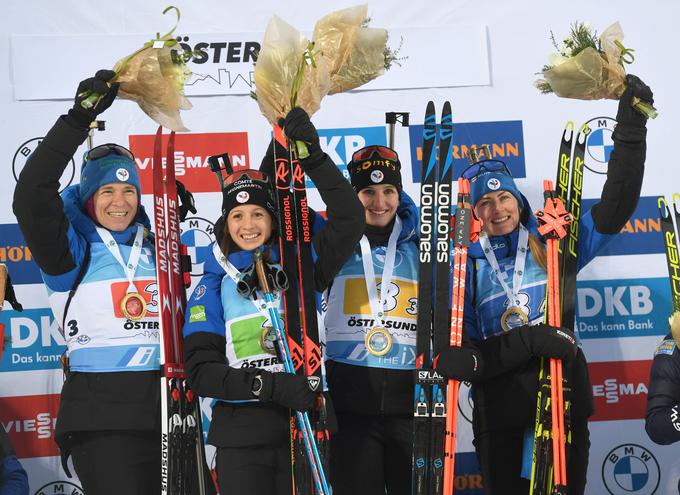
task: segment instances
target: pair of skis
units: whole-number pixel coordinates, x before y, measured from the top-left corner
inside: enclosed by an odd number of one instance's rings
[[[279,214],[279,244],[282,268],[288,278],[289,286],[283,293],[286,345],[289,349],[291,368],[285,371],[307,375],[312,390],[323,391],[324,382],[317,316],[317,300],[314,282],[311,227],[314,220],[308,207],[305,183],[305,174],[294,151],[280,127],[274,127],[275,190]],[[312,494],[314,489],[318,495],[331,495],[325,475],[328,470],[330,443],[327,421],[325,398],[320,393],[317,407],[311,413],[311,421],[305,412],[305,421],[300,420],[300,413],[296,413],[297,423],[291,417],[291,435],[295,491],[296,495]]]
[[[663,196],[658,198],[658,205],[663,236],[672,298],[672,311],[676,312],[680,311],[680,240],[678,237],[680,230],[680,194],[676,193],[672,196],[673,204],[672,210],[670,205]]]
[[[155,224],[156,267],[159,299],[159,324],[161,359],[161,451],[162,455],[161,492],[166,495],[203,495],[215,492],[211,480],[206,478],[201,413],[198,399],[191,391],[185,377],[182,348],[182,331],[186,302],[186,289],[190,284],[190,269],[187,265],[186,247],[180,241],[180,215],[174,164],[174,131],[170,134],[167,147],[167,164],[163,168],[162,127],[159,127],[155,138],[153,164],[153,205]]]
[[[583,169],[586,139],[590,129],[585,125],[581,127],[574,141],[574,124],[570,121],[565,127],[560,145],[556,186],[555,192],[551,181],[546,181],[544,185],[546,202],[543,210],[537,213],[540,233],[548,237],[546,249],[548,272],[546,300],[546,321],[550,326],[574,328],[575,318],[576,282],[578,258],[578,236],[583,180]],[[561,361],[541,359],[532,460],[530,494],[535,495],[563,493],[567,485],[566,465],[567,467],[566,447],[570,442],[570,420],[571,402],[564,400],[564,391],[569,391],[568,384],[563,378]]]
[[[416,369],[414,393],[414,428],[412,492],[417,495],[439,495],[452,493],[455,444],[458,382],[445,380],[435,369],[433,359],[449,345],[460,346],[462,334],[463,304],[467,250],[470,240],[470,229],[473,223],[469,201],[469,184],[465,181],[459,182],[459,192],[453,245],[451,241],[451,227],[453,122],[450,102],[444,104],[438,133],[434,103],[428,102],[423,129],[423,147],[420,200],[419,279],[416,348]],[[453,293],[452,288],[452,257],[453,261]],[[437,158],[437,143],[440,152]]]

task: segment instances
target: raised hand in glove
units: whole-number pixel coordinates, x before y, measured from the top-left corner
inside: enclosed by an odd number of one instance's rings
[[[650,88],[640,79],[636,75],[628,74],[626,77],[626,89],[620,98],[616,118],[618,124],[622,124],[638,126],[645,126],[647,121],[647,117],[633,106],[638,100],[650,105],[654,104],[653,94]]]
[[[259,400],[265,402],[272,401],[285,407],[299,411],[308,411],[314,406],[318,393],[313,391],[310,386],[306,376],[282,372],[272,373],[264,371],[260,374],[262,385],[259,395]]]
[[[451,346],[439,354],[436,360],[436,370],[443,374],[448,379],[452,379],[474,383],[478,378],[482,376],[482,370],[483,363],[481,353],[473,348]]]
[[[555,327],[544,324],[538,324],[534,325],[526,325],[510,331],[517,333],[531,356],[538,357],[552,358],[566,360],[576,357],[577,349],[576,340],[574,335],[569,329]]]
[[[299,161],[305,171],[311,170],[322,163],[325,155],[320,146],[318,133],[306,112],[302,108],[296,107],[291,110],[283,121],[278,123],[283,127],[284,133],[289,140],[294,141],[301,141],[307,144],[309,156]]]
[[[107,83],[115,77],[116,73],[111,70],[98,70],[94,77],[81,81],[77,90],[73,107],[68,113],[69,120],[77,127],[83,129],[87,129],[92,121],[96,120],[97,116],[108,108],[113,103],[118,91],[119,83]],[[91,94],[97,94],[101,95],[92,107],[86,109],[82,104]]]

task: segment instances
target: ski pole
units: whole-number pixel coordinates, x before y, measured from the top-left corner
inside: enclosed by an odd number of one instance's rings
[[[572,217],[566,210],[562,201],[555,197],[552,181],[546,180],[544,186],[545,208],[536,214],[539,222],[539,233],[548,237],[546,250],[548,269],[548,280],[547,293],[548,303],[547,312],[549,325],[557,327],[561,326],[561,318],[559,292],[560,282],[559,275],[558,244],[560,239],[567,235],[566,227],[571,223]],[[553,479],[554,489],[553,493],[558,494],[566,493],[567,482],[564,422],[564,407],[562,377],[562,361],[557,359],[550,359],[551,391],[552,440],[553,454]]]
[[[262,250],[258,249],[254,253],[255,266],[261,290],[264,294],[265,301],[273,327],[277,337],[277,341],[285,372],[295,374],[295,370],[286,341],[277,305],[266,278],[262,256]],[[318,495],[331,495],[322,465],[307,412],[295,411],[299,427],[302,432],[306,450]]]

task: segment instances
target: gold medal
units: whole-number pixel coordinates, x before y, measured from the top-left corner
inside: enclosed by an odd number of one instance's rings
[[[145,317],[147,312],[147,304],[144,298],[139,293],[131,292],[125,295],[121,302],[120,307],[125,317],[129,320],[139,320]]]
[[[262,331],[260,337],[260,345],[263,350],[267,353],[272,355],[276,355],[276,334],[273,327],[269,326],[265,326]]]
[[[365,344],[369,353],[375,356],[382,356],[388,353],[392,348],[393,340],[391,335],[384,327],[375,327],[369,331],[365,338]]]
[[[520,308],[511,306],[502,314],[501,319],[501,323],[502,329],[506,332],[514,328],[519,327],[528,323],[528,317]]]

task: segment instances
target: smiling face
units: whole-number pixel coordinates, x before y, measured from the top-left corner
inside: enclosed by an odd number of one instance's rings
[[[507,191],[502,190],[500,191],[490,192],[482,196],[476,204],[474,209],[476,214],[483,222],[483,230],[490,236],[496,236],[508,234],[516,229],[519,223],[520,211],[518,202],[514,195]]]
[[[399,205],[399,193],[397,187],[391,184],[370,185],[358,191],[358,197],[365,209],[365,213],[366,223],[371,226],[382,227],[387,226],[395,216]]]
[[[124,231],[135,219],[138,207],[138,197],[136,188],[133,185],[124,183],[111,183],[100,187],[93,196],[94,207],[95,215],[97,222],[105,228],[112,231]]]
[[[258,248],[268,240],[272,233],[273,228],[272,223],[272,218],[266,209],[260,206],[251,204],[244,204],[236,207],[229,211],[227,218],[227,226],[228,232],[231,238],[238,247],[243,250],[252,250]]]

